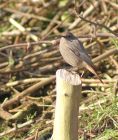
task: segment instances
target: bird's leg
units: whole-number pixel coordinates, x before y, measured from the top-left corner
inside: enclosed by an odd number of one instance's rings
[[[62,66],[64,67],[60,67],[68,71],[69,72],[71,72],[71,67],[69,66]]]
[[[71,71],[75,71],[75,73],[78,69],[78,67],[77,66],[70,68]]]
[[[81,68],[80,69],[77,67],[73,67],[72,69],[75,73],[79,73],[80,76],[82,78],[85,73],[85,71],[84,71],[81,73],[80,74],[79,71]]]
[[[66,68],[67,71],[72,73],[73,74],[78,73],[76,72],[78,68],[76,67],[72,67],[70,68]]]
[[[76,74],[77,73],[78,67],[76,66],[69,69],[69,70],[72,74]]]

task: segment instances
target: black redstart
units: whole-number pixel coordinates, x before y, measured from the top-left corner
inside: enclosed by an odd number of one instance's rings
[[[95,75],[96,75],[98,79],[99,79],[102,84],[104,82],[101,79],[98,75],[96,71],[96,69],[92,61],[91,60],[91,59],[87,52],[83,46],[82,42],[80,42],[80,40],[71,33],[69,32],[67,32],[66,35],[61,37],[60,42],[59,49],[62,56],[67,63],[72,66],[76,68],[76,67],[80,69],[85,67],[86,68]]]

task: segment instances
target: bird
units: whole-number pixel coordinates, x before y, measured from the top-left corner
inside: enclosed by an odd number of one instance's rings
[[[82,43],[79,39],[70,32],[66,32],[66,33],[63,37],[62,35],[60,41],[59,46],[59,50],[62,56],[66,63],[67,63],[73,67],[73,68],[77,68],[80,69],[85,68],[95,75],[99,80],[102,84],[103,82],[96,71],[96,68],[87,52]]]

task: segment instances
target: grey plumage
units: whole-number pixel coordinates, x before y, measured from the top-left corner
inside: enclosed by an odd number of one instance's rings
[[[77,37],[75,37],[72,33],[68,32],[65,36],[62,36],[61,40],[60,38],[60,42],[59,49],[62,56],[67,63],[74,67],[82,68],[85,67],[91,72],[97,76],[99,80],[103,83],[102,81],[95,70],[95,67],[92,61],[91,60],[91,59],[87,52],[83,46],[83,44],[79,41]]]

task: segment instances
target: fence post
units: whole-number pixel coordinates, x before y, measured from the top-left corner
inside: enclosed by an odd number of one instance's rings
[[[53,136],[53,140],[78,140],[78,128],[79,120],[78,122],[79,107],[81,95],[81,80],[79,75],[75,73],[73,73],[63,69],[58,69],[56,73],[56,88],[57,94],[56,101],[55,116],[54,123]]]

